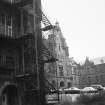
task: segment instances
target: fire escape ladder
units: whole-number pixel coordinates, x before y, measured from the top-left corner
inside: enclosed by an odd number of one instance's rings
[[[45,26],[51,25],[50,21],[48,19],[42,11],[42,21]]]
[[[42,21],[45,27],[41,29],[43,30],[41,31],[48,31],[54,28],[54,27],[51,23],[43,12],[42,13]],[[57,60],[57,59],[53,57],[53,55],[49,49],[43,46],[42,52],[48,59],[46,63],[50,63],[58,61]],[[46,79],[45,80],[45,86],[48,92],[49,90],[49,93],[58,93],[58,90],[54,87],[55,86]]]
[[[42,31],[48,31],[54,28],[50,21],[49,20],[43,12],[44,11],[41,11],[42,15],[42,23],[43,23],[45,27],[41,29],[43,30]],[[42,48],[42,52],[45,56],[49,58],[53,57],[53,56],[50,50],[47,48],[43,46]],[[44,35],[42,35],[43,40],[46,36],[45,37],[46,34],[46,32]],[[44,33],[45,32],[43,32],[43,33]]]
[[[44,13],[41,11],[42,15],[42,22],[45,26],[46,27],[42,28],[42,31],[47,31],[52,29],[54,27],[52,25]]]

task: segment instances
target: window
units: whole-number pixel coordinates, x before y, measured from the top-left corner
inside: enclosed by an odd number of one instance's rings
[[[59,46],[59,52],[60,50],[60,44]]]
[[[9,67],[14,67],[14,62],[15,64],[14,57],[10,56],[6,56],[6,65],[11,66]]]
[[[4,27],[5,23],[5,16],[2,12],[0,15],[0,33],[4,34],[5,30],[5,25]]]
[[[72,70],[72,74],[76,74],[77,71],[76,67],[73,67]]]
[[[3,95],[2,99],[3,101],[4,103],[6,99],[6,95]]]
[[[90,84],[91,81],[91,77],[88,77],[88,81]]]
[[[54,48],[53,43],[48,43],[49,48],[52,52]]]
[[[100,81],[99,80],[98,76],[94,77],[96,78],[95,81],[96,79],[96,83]]]
[[[2,64],[2,56],[0,54],[0,64]]]
[[[67,84],[68,89],[69,88],[73,85],[69,82]]]
[[[70,80],[73,80],[73,77],[70,77]]]
[[[61,65],[59,65],[59,74],[60,76],[64,76],[63,70],[63,66]]]
[[[0,16],[0,32],[3,33],[5,32],[6,35],[12,36],[12,27],[13,17],[5,14],[3,13],[1,13]]]
[[[0,22],[1,24],[5,24],[5,14],[1,13],[0,16]]]
[[[100,77],[102,82],[103,80],[104,82],[104,75],[102,75]]]
[[[64,87],[65,85],[63,81],[60,82],[60,87]]]
[[[56,86],[56,81],[52,80],[52,84],[55,88]]]
[[[11,26],[12,21],[12,17],[11,16],[7,16],[6,19],[6,24],[10,26]]]

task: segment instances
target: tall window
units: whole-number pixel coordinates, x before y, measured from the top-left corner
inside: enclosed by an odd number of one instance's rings
[[[8,36],[12,36],[12,16],[7,16],[6,19],[6,26],[7,24],[6,28],[7,34]]]
[[[64,87],[65,86],[64,81],[61,81],[60,83],[60,87]]]
[[[60,50],[60,43],[59,45],[59,52]]]
[[[56,86],[56,81],[54,80],[52,80],[52,84],[55,88]]]
[[[73,85],[69,82],[67,84],[68,89],[69,88]]]
[[[96,83],[99,82],[99,77],[97,76],[95,76]]]
[[[104,75],[100,75],[101,81],[101,82],[104,81]]]
[[[10,36],[12,36],[12,20],[13,22],[12,17],[13,16],[9,16],[4,13],[1,13],[0,16],[0,33]]]
[[[91,77],[88,77],[88,83],[91,84]]]
[[[10,66],[8,67],[13,67],[13,69],[15,65],[14,64],[15,62],[14,57],[10,56],[6,56],[6,65]]]
[[[77,71],[76,67],[73,67],[72,70],[72,74],[76,74]]]
[[[64,76],[63,70],[63,66],[61,65],[59,65],[59,74],[60,76]]]

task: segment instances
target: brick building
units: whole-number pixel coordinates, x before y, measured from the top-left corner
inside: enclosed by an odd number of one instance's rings
[[[44,88],[44,84],[43,77],[44,79],[43,71],[44,67],[43,62],[40,62],[44,59],[43,58],[41,54],[42,47],[41,24],[42,19],[41,6],[41,0],[0,0],[0,105],[27,105],[31,104],[32,105],[39,104],[43,104],[45,103],[44,94],[45,96]]]

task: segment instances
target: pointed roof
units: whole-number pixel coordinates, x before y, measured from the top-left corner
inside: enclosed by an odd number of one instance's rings
[[[86,59],[84,63],[84,65],[89,66],[95,65],[94,64],[94,62],[90,60],[89,61],[89,57],[86,57]]]

